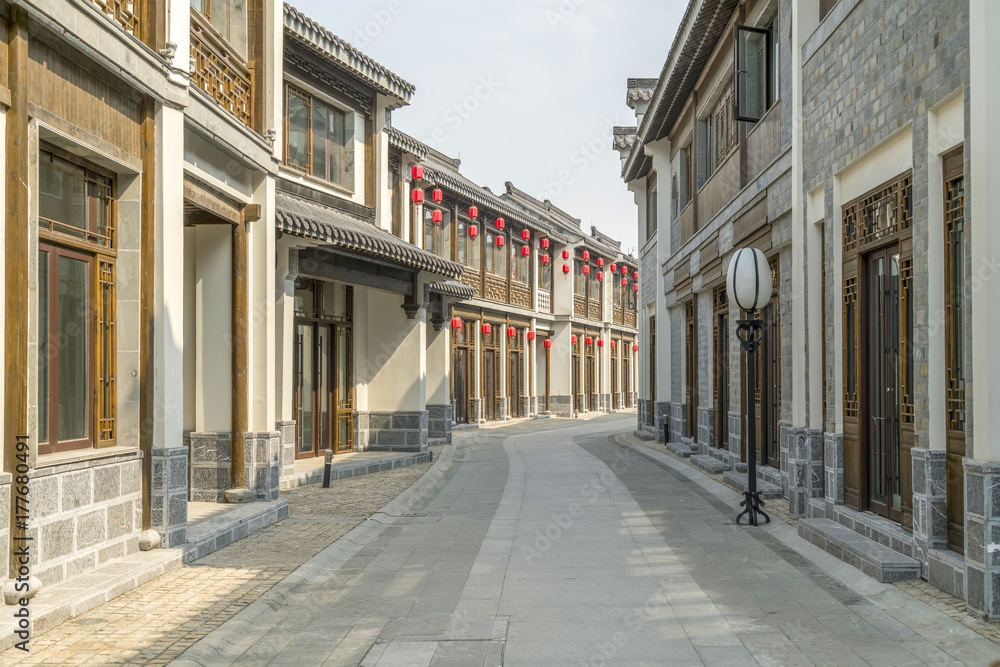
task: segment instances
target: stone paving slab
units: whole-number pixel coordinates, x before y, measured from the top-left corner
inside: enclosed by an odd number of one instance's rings
[[[416,453],[403,452],[396,454],[379,451],[365,451],[335,456],[331,465],[331,480],[335,480],[430,462],[433,454],[429,451]],[[280,490],[286,490],[309,484],[321,483],[324,477],[325,461],[322,456],[314,459],[296,462],[294,474],[283,476],[280,482]]]
[[[919,562],[877,542],[873,541],[835,521],[817,518],[799,520],[797,528],[800,536],[835,556],[854,566],[869,576],[881,582],[892,582],[920,578],[921,567]]]

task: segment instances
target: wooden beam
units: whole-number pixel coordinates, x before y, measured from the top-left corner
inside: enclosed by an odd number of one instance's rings
[[[341,282],[401,294],[407,297],[413,297],[414,291],[412,280],[407,280],[381,274],[376,271],[369,271],[362,269],[321,262],[303,264],[300,258],[298,275],[305,277],[329,281]]]
[[[5,254],[6,305],[5,310],[5,400],[4,421],[5,470],[16,473],[18,441],[27,441],[28,307],[28,227],[29,223],[27,175],[29,171],[28,122],[28,73],[29,51],[28,16],[24,8],[14,5],[9,8],[8,81],[11,92],[11,103],[6,115],[6,152],[7,156]],[[16,491],[19,484],[12,484],[9,511],[11,545],[20,545],[26,531],[16,520]],[[9,555],[10,578],[17,577],[17,564],[11,548]],[[29,460],[34,462],[37,454],[37,448],[29,454]]]
[[[206,187],[185,178],[184,183],[184,199],[191,204],[220,218],[225,221],[235,225],[241,223],[243,218],[240,207],[216,194]]]
[[[148,96],[144,101],[141,134],[141,143],[143,166],[141,179],[142,195],[140,219],[140,321],[139,370],[140,404],[139,436],[140,448],[143,453],[142,472],[142,530],[151,529],[152,453],[154,441],[155,387],[154,356],[153,351],[155,336],[153,321],[155,289],[155,103]]]
[[[370,207],[376,207],[377,203],[376,182],[376,167],[377,163],[376,154],[376,136],[374,119],[370,117],[365,117],[365,159],[364,163],[365,167],[365,204]]]
[[[248,355],[247,348],[247,232],[246,225],[241,222],[234,226],[232,237],[232,327],[231,333],[232,345],[232,485],[233,489],[247,489],[245,473],[245,437],[248,419],[247,372]]]

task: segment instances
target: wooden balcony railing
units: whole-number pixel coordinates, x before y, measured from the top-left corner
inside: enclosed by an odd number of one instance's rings
[[[587,317],[587,302],[586,297],[574,294],[574,315],[578,317]]]
[[[512,282],[510,288],[510,304],[516,306],[528,309],[531,309],[530,291],[529,287],[523,283]]]
[[[145,38],[143,32],[140,18],[143,13],[144,0],[90,0],[97,6],[109,17],[121,26],[125,32],[132,34],[141,40]]]
[[[197,11],[191,11],[191,56],[194,60],[194,70],[191,76],[191,82],[210,95],[215,101],[247,126],[251,126],[253,117],[252,100],[253,74],[245,60],[234,52]]]
[[[487,273],[486,278],[486,287],[484,295],[486,299],[503,303],[507,303],[507,282],[504,278]]]
[[[613,324],[622,325],[624,322],[624,310],[622,306],[613,306],[613,317],[612,322]]]
[[[601,310],[602,310],[600,301],[592,299],[588,301],[588,318],[592,320],[599,321],[602,319],[601,314]]]
[[[460,279],[461,282],[471,287],[475,290],[477,296],[482,296],[482,287],[481,272],[466,268],[465,268]]]
[[[626,309],[625,314],[624,321],[624,325],[630,327],[635,328],[637,325],[637,314],[635,310],[630,309]]]

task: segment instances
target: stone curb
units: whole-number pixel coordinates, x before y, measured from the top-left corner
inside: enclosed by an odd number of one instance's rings
[[[373,461],[365,461],[331,466],[331,480],[335,480],[390,470],[403,467],[425,463],[431,460],[431,453],[428,451],[414,454],[405,454],[398,456],[383,458]],[[321,467],[312,471],[291,475],[282,479],[280,483],[280,490],[284,491],[311,484],[323,482],[324,469]]]

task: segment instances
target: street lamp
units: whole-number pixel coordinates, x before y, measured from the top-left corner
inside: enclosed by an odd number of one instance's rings
[[[767,258],[760,249],[743,248],[736,251],[730,262],[727,280],[727,291],[729,296],[744,313],[744,319],[737,321],[737,336],[743,350],[747,355],[747,409],[746,421],[748,432],[747,437],[748,485],[740,506],[746,508],[735,518],[738,526],[743,515],[747,515],[748,525],[758,525],[758,513],[768,524],[771,518],[761,509],[764,504],[757,491],[756,468],[756,433],[754,397],[755,385],[756,354],[765,334],[761,321],[755,318],[754,313],[765,307],[770,300],[772,291],[772,276]]]

